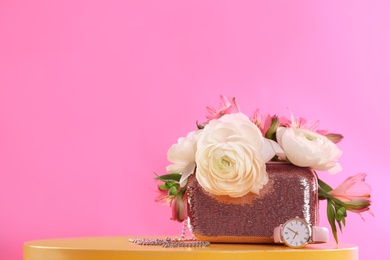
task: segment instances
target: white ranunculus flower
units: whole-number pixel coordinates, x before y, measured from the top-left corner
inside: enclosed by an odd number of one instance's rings
[[[268,182],[268,176],[262,154],[264,144],[264,140],[260,131],[255,124],[252,123],[247,116],[241,113],[223,115],[220,119],[210,120],[198,137],[196,156],[196,177],[200,185],[207,191],[215,195],[228,195],[232,197],[240,197],[252,192],[258,194],[260,189]]]
[[[197,144],[197,137],[202,130],[193,131],[188,134],[187,137],[182,137],[178,139],[178,143],[172,145],[168,151],[168,160],[173,163],[166,167],[167,172],[172,173],[179,173],[183,175],[180,180],[180,184],[183,188],[187,182],[188,177],[194,172],[195,168],[195,156]]]
[[[306,129],[296,128],[292,128],[278,127],[276,135],[277,141],[283,149],[288,160],[295,165],[302,167],[309,167],[315,170],[324,171],[329,171],[329,173],[334,174],[340,172],[342,168],[338,161],[339,157],[342,155],[342,151],[331,141],[326,137],[322,135]]]

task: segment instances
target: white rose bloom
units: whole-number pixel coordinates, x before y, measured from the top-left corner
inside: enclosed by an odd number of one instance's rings
[[[197,137],[202,130],[193,131],[188,134],[187,137],[182,137],[178,139],[178,143],[172,145],[168,151],[168,160],[173,163],[166,167],[167,172],[172,173],[178,173],[182,174],[180,181],[180,185],[183,187],[186,183],[189,176],[194,172],[195,168],[195,161],[196,145]]]
[[[329,173],[334,174],[340,172],[342,168],[340,164],[337,162],[343,152],[331,141],[326,137],[322,135],[306,129],[296,128],[291,128],[279,127],[276,134],[277,140],[284,151],[288,160],[295,165],[302,167],[309,167],[315,170],[324,171],[329,171]]]
[[[196,162],[197,168],[196,173],[196,177],[201,186],[207,191],[215,195],[228,195],[232,197],[240,197],[252,192],[258,194],[260,189],[268,182],[268,176],[262,155],[264,140],[260,131],[255,124],[252,123],[247,116],[241,113],[223,115],[220,119],[210,120],[198,137],[196,156]]]

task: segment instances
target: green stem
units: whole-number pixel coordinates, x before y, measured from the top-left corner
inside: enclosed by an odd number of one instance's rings
[[[345,207],[349,206],[347,204],[334,197],[327,192],[325,191],[320,187],[319,188],[319,196],[320,196],[325,199],[330,200],[337,204],[341,206]]]
[[[186,190],[185,186],[184,188],[181,188],[178,193],[178,195],[182,196],[185,192]]]

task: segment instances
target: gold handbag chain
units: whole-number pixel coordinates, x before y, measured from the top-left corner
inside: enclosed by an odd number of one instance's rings
[[[128,241],[135,243],[139,245],[150,246],[161,245],[161,246],[166,248],[171,247],[169,248],[176,247],[206,247],[210,245],[210,242],[206,241],[201,241],[194,239],[190,239],[172,238],[168,237],[164,239],[150,239],[146,238],[136,239],[131,239]]]
[[[130,242],[140,245],[147,246],[153,246],[160,245],[165,248],[180,247],[208,247],[211,243],[207,241],[200,241],[191,235],[193,237],[189,238],[185,238],[188,232],[188,220],[185,220],[183,224],[182,235],[178,238],[172,238],[168,237],[164,239],[152,238],[143,238],[129,239]]]

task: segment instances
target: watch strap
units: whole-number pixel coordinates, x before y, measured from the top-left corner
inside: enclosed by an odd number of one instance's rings
[[[329,234],[328,229],[325,227],[315,226],[311,226],[312,231],[312,235],[309,241],[309,243],[324,243],[328,242]],[[282,226],[277,226],[279,227],[275,227],[274,232],[274,242],[277,243],[283,243],[281,235],[281,232]]]
[[[277,243],[283,243],[281,236],[281,228],[283,227],[279,226],[277,227],[275,227],[274,230],[274,242]]]
[[[328,229],[325,227],[316,226],[312,226],[312,243],[324,243],[328,242],[329,234]]]

